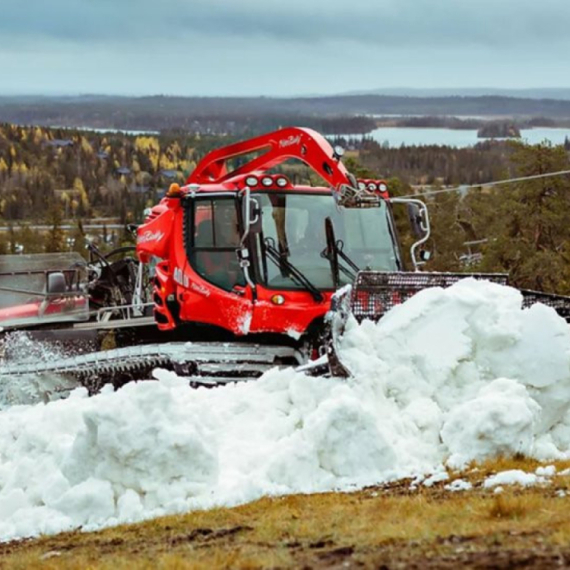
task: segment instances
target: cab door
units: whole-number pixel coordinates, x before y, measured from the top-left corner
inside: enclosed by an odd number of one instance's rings
[[[216,325],[239,335],[248,334],[251,320],[252,308],[252,293],[240,264],[237,253],[240,249],[242,231],[241,215],[235,194],[225,193],[219,193],[193,197],[187,201],[185,213],[185,247],[188,266],[184,272],[188,279],[184,301],[181,305],[181,320],[186,321],[194,321]]]

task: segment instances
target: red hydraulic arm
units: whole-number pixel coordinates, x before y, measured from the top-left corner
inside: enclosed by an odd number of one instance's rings
[[[215,150],[206,155],[187,179],[186,184],[195,183],[199,184],[214,183],[220,183],[239,175],[250,174],[260,174],[292,158],[301,160],[315,171],[335,189],[339,189],[340,185],[353,185],[348,172],[344,165],[340,162],[340,157],[324,137],[312,129],[293,127],[289,127],[277,131]],[[227,165],[228,160],[250,153],[264,150],[263,154],[252,159],[235,170],[228,172]]]

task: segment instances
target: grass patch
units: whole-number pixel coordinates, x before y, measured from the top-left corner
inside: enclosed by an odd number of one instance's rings
[[[495,495],[489,509],[489,517],[492,519],[520,519],[526,516],[533,516],[537,509],[541,507],[542,499],[540,496],[532,495],[514,495],[501,493]]]

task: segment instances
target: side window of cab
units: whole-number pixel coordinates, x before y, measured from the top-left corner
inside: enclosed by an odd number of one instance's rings
[[[196,199],[194,206],[193,233],[189,255],[190,262],[199,275],[213,284],[227,291],[231,291],[236,285],[245,286],[245,279],[236,254],[240,244],[237,204],[233,197],[232,198]]]

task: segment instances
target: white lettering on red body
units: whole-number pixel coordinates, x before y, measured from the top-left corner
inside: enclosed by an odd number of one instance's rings
[[[300,144],[301,140],[301,136],[299,135],[295,136],[291,135],[288,138],[280,140],[279,143],[280,148],[291,146],[296,144]]]
[[[174,270],[173,278],[175,282],[185,287],[189,287],[189,281],[188,277],[180,268],[176,267]]]
[[[191,282],[190,286],[193,290],[202,295],[206,297],[210,297],[210,291],[206,288],[199,284],[194,282]]]
[[[138,236],[137,241],[139,244],[155,241],[159,241],[163,238],[165,234],[161,231],[157,231],[153,232],[148,229],[145,233]]]

